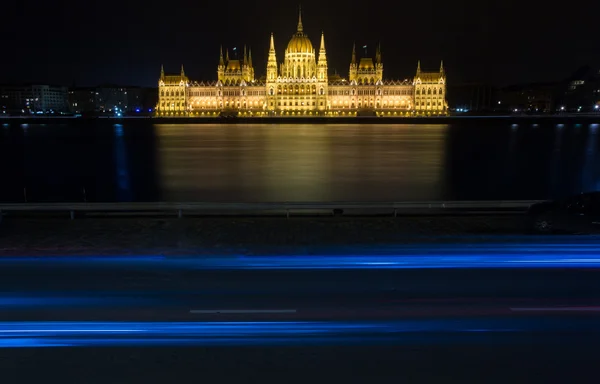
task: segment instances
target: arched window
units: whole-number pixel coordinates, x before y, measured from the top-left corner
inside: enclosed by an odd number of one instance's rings
[[[431,95],[431,88],[429,88],[428,91],[428,95]]]
[[[433,90],[433,94],[436,95],[437,93],[437,89],[434,88]]]
[[[269,91],[269,95],[272,96],[273,96],[274,92],[273,88],[270,88]]]
[[[439,88],[439,93],[440,95],[443,94],[442,88]]]
[[[416,95],[420,95],[420,89],[417,89],[416,91]]]
[[[320,95],[324,95],[324,89],[322,86],[319,91]]]

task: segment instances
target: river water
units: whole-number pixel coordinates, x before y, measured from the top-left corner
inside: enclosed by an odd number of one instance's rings
[[[473,121],[431,125],[395,124],[391,125],[255,124],[208,125],[204,124],[156,124],[123,120],[122,125],[106,122],[87,122],[56,124],[5,124],[0,127],[0,202],[45,201],[211,201],[252,202],[275,201],[388,201],[542,199],[600,189],[599,124],[512,124],[510,120],[500,119],[493,123]]]

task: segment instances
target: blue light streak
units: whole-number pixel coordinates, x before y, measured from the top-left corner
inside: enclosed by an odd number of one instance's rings
[[[405,248],[387,251],[381,250],[381,254],[341,254],[266,256],[90,256],[26,257],[3,257],[0,261],[0,266],[4,264],[17,265],[43,265],[49,267],[65,267],[72,266],[102,268],[118,268],[129,267],[149,269],[158,268],[162,269],[251,270],[294,270],[351,269],[420,269],[443,268],[552,268],[600,268],[600,245],[566,244],[515,246],[502,245],[479,247],[474,246],[445,248],[441,247],[415,248]]]
[[[575,324],[578,331],[598,331],[600,324],[594,319],[583,319],[567,322],[562,319],[546,319],[542,325],[538,319],[515,318],[509,319],[442,319],[376,322],[372,321],[362,322],[4,322],[0,323],[0,348],[31,347],[82,346],[197,345],[293,345],[332,343],[374,343],[405,342],[416,336],[428,335],[437,339],[442,334],[460,334],[464,335],[491,334],[507,334],[525,332],[564,332],[572,330]]]

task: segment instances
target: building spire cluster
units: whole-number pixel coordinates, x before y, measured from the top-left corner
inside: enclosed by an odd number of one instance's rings
[[[189,83],[182,64],[180,74],[165,75],[162,65],[159,83],[159,101],[156,112],[161,116],[216,116],[223,111],[234,112],[244,116],[272,115],[311,116],[355,115],[362,110],[370,110],[380,116],[438,115],[447,113],[445,68],[442,60],[439,71],[422,71],[419,59],[414,80],[383,80],[383,65],[381,43],[373,45],[374,49],[367,50],[367,45],[359,44],[364,50],[357,53],[354,42],[348,76],[345,80],[336,73],[329,77],[324,31],[320,35],[319,47],[314,46],[308,35],[304,32],[301,7],[298,7],[297,29],[289,41],[282,62],[278,63],[273,33],[270,34],[266,75],[263,79],[255,80],[251,48],[246,45],[233,49],[234,55],[230,58],[229,50],[219,46],[218,79],[217,83]]]

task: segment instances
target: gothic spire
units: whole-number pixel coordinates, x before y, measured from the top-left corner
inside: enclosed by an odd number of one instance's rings
[[[164,67],[161,63],[161,71],[160,76],[162,80],[165,76],[164,69]]]
[[[440,69],[440,73],[443,73],[444,71],[443,60],[441,60]]]
[[[353,43],[352,56],[351,62],[352,64],[356,64],[356,47],[355,43]]]
[[[302,33],[303,32],[302,17],[301,5],[299,5],[299,14],[297,30],[298,33]]]
[[[250,68],[251,66],[251,69],[253,65],[252,62],[251,48],[249,48],[248,57],[248,64]]]
[[[224,64],[223,52],[222,45],[220,47],[220,52],[219,65],[223,66]]]
[[[246,65],[247,65],[248,60],[247,59],[247,49],[246,45],[244,45],[243,58],[243,64]]]
[[[184,67],[182,63],[181,68],[181,76],[183,77],[185,76]]]
[[[270,42],[270,50],[268,51],[272,52],[270,51],[274,52],[275,51],[274,42],[274,38],[273,33],[271,33]]]
[[[228,48],[226,48],[226,59],[225,57],[226,62],[229,62],[230,61]]]
[[[326,59],[326,51],[324,37],[324,32],[322,32],[321,39],[319,54],[318,60],[319,62],[319,64],[321,64],[325,63]]]
[[[418,75],[421,71],[421,67],[420,60],[418,60],[418,64],[417,71]]]

